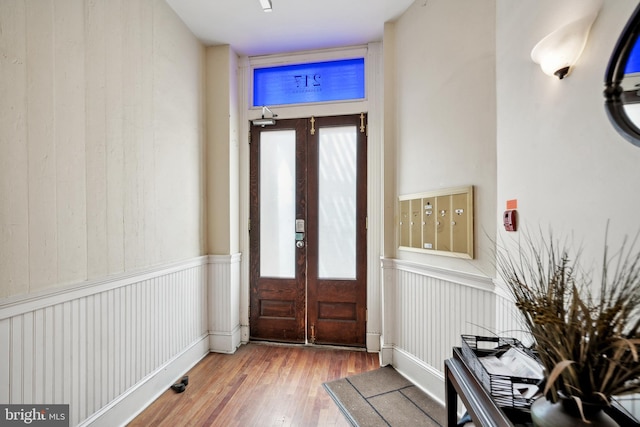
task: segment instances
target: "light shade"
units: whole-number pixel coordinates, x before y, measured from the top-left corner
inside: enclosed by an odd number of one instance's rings
[[[271,12],[272,10],[272,4],[271,0],[259,0],[259,1],[264,12]]]
[[[580,56],[586,44],[591,27],[594,21],[597,16],[596,12],[565,25],[543,38],[533,49],[531,53],[532,60],[540,65],[543,72],[548,75],[552,76],[554,75],[561,79],[570,72],[572,68]]]

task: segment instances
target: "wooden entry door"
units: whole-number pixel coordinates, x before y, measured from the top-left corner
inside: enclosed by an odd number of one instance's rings
[[[279,120],[276,125],[265,127],[253,126],[251,130],[250,167],[250,293],[250,336],[254,339],[301,343],[314,343],[365,346],[366,327],[366,115]]]

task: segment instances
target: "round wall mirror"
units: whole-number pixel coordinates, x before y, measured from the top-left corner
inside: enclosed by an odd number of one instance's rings
[[[615,47],[605,74],[605,108],[612,123],[619,133],[633,144],[640,147],[640,42],[639,38],[640,32],[640,3],[636,8],[624,29]]]

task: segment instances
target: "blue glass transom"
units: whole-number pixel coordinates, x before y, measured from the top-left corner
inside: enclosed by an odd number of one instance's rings
[[[335,101],[358,100],[365,98],[365,75],[364,58],[350,59],[259,68],[254,68],[253,83],[253,107]]]

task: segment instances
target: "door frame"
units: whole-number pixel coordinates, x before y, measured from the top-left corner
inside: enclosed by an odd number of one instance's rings
[[[273,126],[251,126],[250,169],[250,204],[251,219],[249,262],[250,268],[250,339],[311,344],[327,344],[360,347],[366,347],[367,277],[367,235],[366,231],[367,213],[367,137],[366,132],[367,114],[362,113],[343,116],[330,116],[280,120]],[[354,195],[352,217],[354,228],[353,277],[339,276],[322,277],[320,273],[320,241],[332,241],[330,236],[320,239],[319,230],[322,207],[320,203],[321,166],[334,167],[321,161],[323,129],[329,132],[334,129],[348,129],[348,135],[353,136],[352,157],[347,146],[334,153],[342,162],[348,159],[332,178],[340,177],[342,170],[353,175]],[[269,157],[262,146],[270,140],[265,137],[280,132],[288,135],[294,130],[292,143],[295,154],[287,164],[295,166],[295,175],[291,183],[295,196],[295,228],[292,221],[289,228],[285,225],[285,233],[290,239],[289,244],[297,246],[287,259],[294,268],[294,276],[271,276],[263,270],[263,247],[271,247],[271,240],[263,241],[263,209],[273,213],[275,201],[262,199],[263,178],[268,189],[270,178],[279,174],[279,170],[263,170],[262,156]],[[330,139],[325,142],[329,147],[339,141]],[[328,210],[335,208],[331,201],[326,201]],[[303,227],[299,230],[297,221],[302,221]]]
[[[261,117],[261,109],[249,107],[251,88],[252,67],[288,63],[295,63],[348,58],[358,56],[365,56],[366,89],[367,98],[361,101],[280,107],[269,107],[278,115],[277,119],[330,115],[343,115],[368,113],[367,187],[367,298],[366,349],[371,352],[381,352],[382,360],[391,360],[391,344],[384,345],[382,310],[383,296],[381,259],[387,251],[393,251],[394,242],[388,238],[385,242],[385,221],[392,228],[395,204],[390,203],[388,209],[384,208],[384,198],[395,199],[395,191],[388,185],[389,190],[385,193],[385,179],[383,173],[385,147],[383,143],[383,54],[382,43],[374,42],[366,45],[350,48],[295,53],[286,55],[271,55],[263,57],[242,57],[238,59],[238,92],[239,106],[238,134],[242,136],[238,145],[239,159],[238,181],[239,188],[238,215],[240,220],[239,251],[242,256],[238,281],[230,286],[239,286],[240,308],[239,326],[241,343],[249,342],[249,305],[250,293],[248,252],[249,248],[249,137],[250,121]]]

